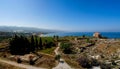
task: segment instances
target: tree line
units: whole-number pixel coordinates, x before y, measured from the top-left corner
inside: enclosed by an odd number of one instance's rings
[[[31,38],[29,38],[22,36],[14,35],[16,36],[12,37],[12,40],[11,38],[9,45],[10,43],[9,50],[10,48],[10,53],[16,55],[22,55],[27,54],[31,52],[35,52],[37,50],[41,50],[47,48],[49,48],[55,45],[54,42],[47,42],[47,41],[46,39],[44,43],[43,44],[42,38],[37,36],[33,36],[33,35],[29,37]]]

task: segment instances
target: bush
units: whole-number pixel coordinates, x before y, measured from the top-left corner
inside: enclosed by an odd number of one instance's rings
[[[29,62],[30,65],[34,65],[35,63],[31,58]]]
[[[106,64],[102,64],[100,65],[101,69],[111,69],[111,65]]]
[[[56,55],[55,58],[55,60],[60,60],[61,55],[60,57],[60,55]]]
[[[84,68],[91,68],[93,66],[99,66],[100,64],[97,60],[92,58],[88,58],[87,56],[83,56],[79,57],[78,61],[79,65],[83,67]]]
[[[19,58],[17,58],[17,63],[21,63],[23,61]]]
[[[79,65],[83,67],[84,68],[91,68],[92,66],[91,61],[86,57],[84,56],[80,56],[82,57],[79,57],[78,61]]]
[[[91,59],[91,62],[92,66],[99,66],[101,64],[95,59]]]
[[[112,65],[117,65],[114,60],[110,61],[112,62]]]
[[[65,54],[69,54],[73,53],[72,48],[71,49],[72,44],[70,43],[61,43],[61,47],[60,47],[63,51]]]

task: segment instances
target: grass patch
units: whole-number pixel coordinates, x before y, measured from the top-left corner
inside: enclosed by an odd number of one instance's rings
[[[54,42],[53,39],[53,37],[42,37],[43,44],[47,39],[47,42]]]
[[[48,54],[51,54],[52,55],[54,51],[55,47],[51,47],[51,48],[44,49],[39,51],[40,52]]]

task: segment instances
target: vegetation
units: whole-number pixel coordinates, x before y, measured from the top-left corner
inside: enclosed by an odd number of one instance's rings
[[[42,40],[40,36],[39,44],[39,48],[42,49],[43,49]]]
[[[100,65],[101,69],[112,69],[111,66],[112,65],[104,64],[104,63]]]
[[[90,58],[86,56],[80,56],[78,60],[79,65],[83,67],[84,68],[91,68],[93,66],[99,66],[100,64],[96,59]]]
[[[55,58],[55,60],[60,60],[61,55],[60,57],[60,55],[56,55]]]
[[[76,69],[83,69],[76,61],[72,61],[69,59],[65,59],[66,62],[72,67]]]
[[[54,67],[55,63],[55,60],[59,60],[62,55],[63,60],[64,58],[66,62],[73,67],[80,69],[85,68],[90,68],[94,66],[100,66],[101,68],[102,69],[111,69],[119,65],[118,64],[117,62],[116,64],[116,60],[119,60],[119,51],[120,45],[119,41],[115,40],[107,39],[97,39],[90,37],[90,38],[84,35],[80,37],[71,36],[67,37],[68,36],[64,37],[55,36],[53,37],[39,37],[34,35],[26,37],[22,36],[15,35],[14,37],[10,39],[10,43],[9,49],[11,54],[16,55],[23,55],[31,52],[36,53],[38,53],[43,56],[41,57],[34,62],[33,59],[29,59],[29,64],[32,65],[39,65],[44,67],[49,66]],[[55,45],[56,47],[59,41],[60,43],[60,55],[53,56],[55,47],[56,49]],[[19,63],[23,63],[25,62],[20,60],[22,59],[17,59],[17,62]],[[0,42],[1,48],[2,46],[1,51],[5,48]],[[3,44],[8,46],[9,44]],[[51,59],[47,57],[50,56],[51,58]],[[5,54],[5,57],[8,57],[8,55],[6,56]],[[50,63],[53,62],[54,60],[54,63]],[[106,64],[109,63],[111,64]],[[63,57],[64,56],[66,57]],[[114,60],[111,60],[112,59]]]
[[[21,63],[23,61],[19,58],[17,58],[17,63]]]
[[[35,46],[37,51],[39,48],[38,39],[37,38],[39,37],[35,36]]]
[[[34,65],[35,63],[31,58],[29,62],[30,65]]]
[[[79,57],[78,61],[79,65],[80,65],[84,68],[91,68],[92,66],[92,65],[90,61],[87,57],[83,56]]]
[[[66,55],[67,54],[73,53],[72,48],[72,44],[70,43],[61,43],[61,47],[60,47]]]
[[[17,36],[16,34],[10,42],[10,50],[11,54],[18,55],[16,54],[22,55],[28,53],[30,53],[33,48],[29,46],[31,45],[30,44],[28,40],[26,40],[28,39],[22,36]]]
[[[59,37],[58,35],[54,36],[56,35],[53,36],[54,40],[54,41],[58,41]]]
[[[0,36],[0,42],[4,40],[5,39],[7,39],[11,37],[9,36]]]
[[[34,36],[31,36],[30,48],[30,51],[33,51],[31,52],[35,51],[35,45]]]
[[[53,37],[41,37],[42,43],[45,43],[46,41],[49,42],[54,42],[54,41]]]
[[[43,50],[44,52],[46,52],[44,51],[49,52],[52,53],[49,51],[54,49],[52,48],[51,47],[55,46],[55,43],[53,42],[52,41],[50,38],[43,38],[35,36],[32,35],[30,40],[28,40],[28,38],[21,36],[15,35],[10,41],[10,50],[11,54],[18,55],[23,55],[28,53],[33,52],[36,50]],[[48,48],[50,48],[52,49],[47,49]],[[43,49],[46,49],[45,51]]]
[[[55,48],[56,47],[50,47],[52,48],[48,48],[40,50],[38,51],[48,54],[53,54],[53,52]]]

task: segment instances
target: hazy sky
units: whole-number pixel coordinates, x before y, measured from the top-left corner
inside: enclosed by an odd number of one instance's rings
[[[64,30],[71,31],[120,31],[120,0],[0,0],[0,26],[17,26],[34,27],[46,29]]]

